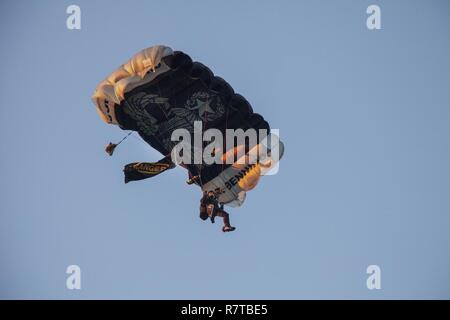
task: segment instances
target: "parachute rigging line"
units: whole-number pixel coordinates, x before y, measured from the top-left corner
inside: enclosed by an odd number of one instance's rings
[[[117,143],[116,144],[111,142],[106,146],[105,151],[111,156],[113,155],[115,148],[130,136],[133,132],[134,131],[131,131],[126,135]]]

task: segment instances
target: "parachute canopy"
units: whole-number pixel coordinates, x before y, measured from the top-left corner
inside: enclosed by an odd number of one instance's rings
[[[214,75],[211,70],[200,62],[193,62],[188,55],[180,51],[174,51],[169,47],[160,45],[148,48],[139,52],[98,85],[92,99],[101,118],[107,123],[117,125],[122,129],[136,131],[147,143],[166,157],[170,156],[172,150],[178,142],[170,140],[174,130],[182,128],[194,134],[194,122],[201,121],[204,130],[217,129],[225,135],[225,129],[232,129],[265,129],[268,135],[266,139],[271,140],[270,127],[262,116],[254,112],[248,101],[242,96],[236,93],[226,81]],[[214,190],[219,196],[219,202],[231,205],[240,205],[245,198],[245,192],[254,188],[263,172],[273,167],[278,158],[271,162],[270,152],[265,164],[259,162],[252,164],[184,164],[191,176],[200,176],[199,184],[204,191]],[[139,178],[143,177],[142,166],[135,163],[125,168],[126,172],[139,171]],[[247,147],[245,157],[250,158],[253,150]],[[280,141],[276,146],[277,150],[283,151],[283,146]],[[224,143],[225,155],[236,150],[227,150]]]

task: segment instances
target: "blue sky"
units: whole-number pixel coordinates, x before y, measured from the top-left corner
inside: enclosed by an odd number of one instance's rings
[[[0,86],[1,192],[0,213],[0,298],[87,299],[109,298],[166,299],[308,299],[450,298],[450,196],[450,89],[450,7],[448,1],[140,1],[112,2],[98,1],[2,1],[0,5]],[[125,132],[101,122],[89,97],[100,80],[142,48],[163,43],[207,65],[249,100],[255,110],[266,118],[274,129],[278,127],[286,148],[278,175],[263,178],[257,189],[249,193],[244,207],[229,210],[237,232],[223,234],[218,227],[198,219],[199,189],[185,184],[186,172],[179,168],[147,181],[124,185],[121,167],[128,162],[159,160],[160,155],[136,138],[129,138],[111,159],[103,150],[108,141],[118,141]],[[382,30],[370,31],[366,28],[366,7],[372,3],[381,6]],[[77,3],[82,9],[82,30],[66,29],[66,6]],[[65,269],[74,263],[82,269],[82,290],[67,290]],[[381,266],[382,290],[366,289],[366,267],[372,264]]]

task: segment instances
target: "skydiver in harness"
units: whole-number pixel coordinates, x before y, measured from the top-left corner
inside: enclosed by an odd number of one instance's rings
[[[230,220],[229,215],[223,208],[223,204],[219,205],[216,195],[213,191],[205,191],[200,201],[200,218],[203,220],[210,218],[211,222],[215,224],[215,217],[217,216],[223,218],[224,225],[222,228],[222,232],[230,232],[235,230],[236,228],[230,225]]]

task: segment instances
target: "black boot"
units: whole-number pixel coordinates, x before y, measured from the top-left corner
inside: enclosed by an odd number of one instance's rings
[[[223,226],[222,231],[225,232],[231,232],[235,230],[237,228],[230,226]]]

